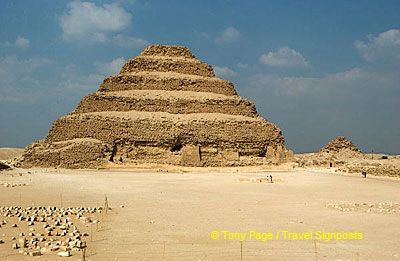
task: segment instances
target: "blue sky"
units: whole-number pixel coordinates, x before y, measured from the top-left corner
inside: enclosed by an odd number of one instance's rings
[[[73,110],[81,98],[88,93],[96,91],[104,77],[116,73],[124,61],[136,55],[147,45],[151,43],[187,45],[199,59],[213,65],[219,76],[233,82],[240,95],[255,101],[261,115],[280,126],[285,136],[288,147],[298,152],[317,150],[335,136],[344,135],[350,138],[363,150],[400,154],[400,1],[169,1],[56,1],[48,0],[22,1],[1,1],[0,18],[0,146],[24,146],[36,139],[44,138],[53,120]]]

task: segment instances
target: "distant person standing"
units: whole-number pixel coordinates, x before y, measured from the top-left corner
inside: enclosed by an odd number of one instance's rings
[[[367,172],[366,171],[362,171],[362,175],[365,179],[367,175]]]

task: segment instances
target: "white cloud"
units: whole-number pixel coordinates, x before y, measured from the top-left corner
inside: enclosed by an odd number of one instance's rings
[[[21,49],[25,49],[30,47],[30,43],[29,39],[26,38],[21,36],[18,36],[14,42],[12,43],[9,41],[8,41],[1,43],[0,44],[1,47],[10,47],[14,46]]]
[[[44,58],[20,59],[15,56],[8,56],[6,57],[0,58],[0,101],[20,101],[22,100],[29,101],[33,99],[33,94],[35,93],[34,88],[38,86],[37,82],[33,74],[36,70],[53,62],[48,59]]]
[[[82,93],[82,95],[87,92],[95,91],[99,86],[105,76],[96,73],[88,74],[83,74],[77,65],[71,64],[64,67],[62,72],[60,76],[61,82],[60,80],[56,87],[61,93],[67,93],[73,91],[78,93]]]
[[[260,88],[266,88],[270,91],[283,96],[298,96],[302,95],[313,96],[328,96],[333,93],[337,94],[347,92],[352,92],[355,96],[360,91],[372,90],[373,89],[377,90],[383,86],[388,86],[393,87],[400,77],[390,73],[378,73],[359,68],[356,67],[350,70],[333,74],[329,74],[323,77],[285,77],[274,75],[256,75],[251,78],[251,85]]]
[[[5,41],[7,42],[0,43],[0,46],[3,47],[10,47],[12,45],[9,41]]]
[[[110,62],[95,62],[95,65],[98,71],[105,76],[117,74],[125,63],[126,62],[125,58],[121,57],[115,59]]]
[[[129,36],[125,36],[121,34],[117,34],[117,35],[113,37],[113,42],[118,46],[126,48],[135,49],[141,48],[146,46],[150,44],[145,40],[141,38],[138,38]]]
[[[208,39],[212,39],[212,38],[208,33],[204,32],[195,32],[196,36],[200,38]]]
[[[400,133],[396,130],[400,129],[400,118],[398,112],[400,102],[399,91],[400,74],[393,72],[372,71],[370,67],[362,68],[357,67],[346,71],[330,74],[320,77],[286,77],[275,75],[255,75],[245,81],[240,92],[255,100],[259,113],[281,126],[290,148],[292,146],[298,150],[316,150],[331,136],[343,134],[359,138],[363,149],[378,149],[393,153],[398,153]]]
[[[233,27],[228,27],[223,31],[221,35],[214,39],[218,43],[230,43],[235,41],[239,39],[241,36],[240,32],[235,28]]]
[[[241,69],[248,69],[249,68],[249,64],[245,63],[237,63],[237,67]]]
[[[218,77],[223,78],[232,78],[238,75],[237,74],[237,73],[229,68],[227,67],[225,67],[213,66],[215,73]]]
[[[295,50],[288,47],[283,47],[274,52],[269,52],[265,54],[262,54],[259,59],[260,63],[261,63],[268,66],[277,67],[308,67],[310,66],[308,61],[304,58],[302,54]]]
[[[365,60],[369,62],[373,62],[379,60],[391,60],[400,61],[400,30],[392,29],[381,33],[377,36],[369,35],[367,41],[359,41],[359,40],[355,42],[355,46]]]
[[[26,38],[20,36],[19,35],[15,41],[15,46],[22,49],[25,49],[30,47],[30,41]]]
[[[96,74],[88,74],[90,75],[82,76],[77,76],[74,78],[65,78],[62,82],[61,81],[57,87],[60,91],[60,92],[64,94],[70,91],[77,91],[82,93],[82,95],[87,92],[92,92],[98,89],[100,84],[104,80],[104,76]]]
[[[60,77],[61,79],[56,87],[61,93],[69,93],[73,92],[74,94],[79,93],[83,95],[88,92],[92,92],[98,89],[101,83],[105,77],[118,73],[126,61],[123,57],[119,57],[109,62],[94,62],[97,72],[86,74],[82,73],[80,69],[76,64],[72,64],[65,66]]]
[[[69,9],[67,13],[60,17],[60,24],[62,28],[64,39],[68,41],[77,40],[85,40],[97,42],[106,42],[108,39],[107,33],[120,31],[128,26],[131,22],[131,14],[127,12],[117,4],[105,4],[102,6],[97,6],[96,4],[89,2],[73,1],[68,4]]]
[[[31,74],[35,70],[40,67],[52,62],[48,59],[44,58],[35,58],[23,60],[20,59],[15,56],[7,56],[0,59],[0,79],[3,81],[11,81],[18,80],[18,78]]]

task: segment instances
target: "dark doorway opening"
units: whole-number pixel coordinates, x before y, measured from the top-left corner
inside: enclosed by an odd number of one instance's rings
[[[109,160],[110,162],[114,162],[114,158],[117,152],[117,143],[114,143],[112,153]]]

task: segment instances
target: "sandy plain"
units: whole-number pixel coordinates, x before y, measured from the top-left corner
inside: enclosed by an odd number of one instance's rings
[[[26,183],[26,186],[8,187],[0,186],[0,206],[12,206],[103,207],[106,196],[112,210],[101,215],[99,224],[78,224],[82,230],[88,232],[86,260],[399,260],[400,253],[400,180],[395,178],[375,177],[370,176],[365,179],[360,176],[336,173],[330,170],[300,169],[281,171],[267,170],[262,168],[182,169],[159,166],[153,169],[75,170],[47,169],[17,169],[0,172],[0,183]],[[0,260],[49,260],[60,259],[53,252],[37,257],[24,256],[12,248],[12,238],[18,231],[4,224],[0,229],[0,238],[6,242],[0,245]],[[274,239],[265,241],[249,238],[251,231],[276,233],[283,230],[294,232],[313,232],[313,240]],[[320,230],[327,232],[359,232],[363,234],[363,240],[332,240],[327,242],[315,239],[315,233]],[[223,240],[223,230],[234,232],[247,232],[247,237],[241,244],[240,239]],[[74,251],[66,260],[82,260],[82,253]],[[216,241],[210,237],[211,231],[217,231],[220,236]],[[269,174],[273,176],[274,183],[267,182]]]
[[[23,153],[24,149],[22,148],[7,148],[3,147],[1,148],[0,149],[0,160],[7,160],[12,158],[15,157],[19,156]]]

